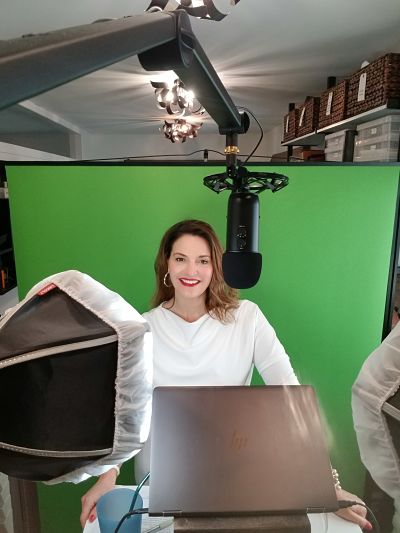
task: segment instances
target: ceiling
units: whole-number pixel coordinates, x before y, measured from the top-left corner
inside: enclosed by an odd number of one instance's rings
[[[235,7],[226,0],[215,0],[216,8],[230,15],[220,22],[191,18],[192,29],[236,105],[251,109],[266,131],[280,124],[290,102],[302,102],[307,95],[319,95],[325,87],[327,76],[343,77],[355,71],[364,60],[371,60],[389,51],[400,52],[400,0],[348,0],[322,1],[312,0],[241,0]],[[143,70],[135,56],[129,59],[33,98],[31,104],[85,132],[108,134],[159,133],[158,128],[165,116],[155,105],[154,93],[149,81],[157,77]],[[3,40],[29,33],[36,33],[89,23],[101,18],[113,18],[142,13],[148,6],[151,0],[71,0],[62,3],[51,0],[2,0],[0,35]],[[42,131],[46,126],[42,119],[35,123],[31,111],[25,122],[20,108],[14,107],[0,113],[0,133]],[[217,125],[209,118],[202,131],[217,132]],[[48,124],[50,130],[55,127],[54,120]]]

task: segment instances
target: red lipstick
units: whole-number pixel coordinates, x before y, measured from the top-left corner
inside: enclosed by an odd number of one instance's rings
[[[180,283],[186,287],[192,287],[197,286],[200,282],[200,281],[196,279],[184,278],[179,278]]]

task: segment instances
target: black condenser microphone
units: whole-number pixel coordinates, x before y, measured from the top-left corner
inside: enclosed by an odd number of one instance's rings
[[[255,285],[258,281],[260,276],[262,264],[262,257],[258,250],[259,201],[258,195],[248,192],[232,192],[228,200],[226,252],[223,254],[222,263],[223,273],[226,283],[231,287],[241,289],[249,288]]]

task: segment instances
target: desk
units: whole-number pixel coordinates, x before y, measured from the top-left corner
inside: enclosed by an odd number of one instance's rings
[[[311,525],[311,533],[360,533],[361,531],[360,527],[339,517],[332,513],[320,514],[313,514],[308,515]],[[143,515],[142,528],[142,533],[161,522],[168,523],[171,519],[167,517],[148,517],[147,515]],[[86,523],[83,533],[100,533],[97,519],[92,523]],[[144,507],[148,507],[148,486],[144,486],[141,491]],[[174,533],[173,524],[161,530],[162,533]]]

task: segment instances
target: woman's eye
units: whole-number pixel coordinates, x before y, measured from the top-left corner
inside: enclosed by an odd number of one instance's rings
[[[177,257],[175,258],[177,262],[180,262],[184,261],[184,258],[180,257]]]
[[[201,264],[205,264],[203,265],[209,264],[209,261],[205,259],[202,259],[201,262]]]

